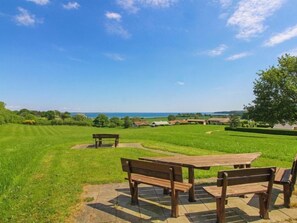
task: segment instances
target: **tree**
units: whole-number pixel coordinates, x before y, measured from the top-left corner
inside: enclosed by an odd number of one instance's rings
[[[95,119],[93,122],[95,126],[100,127],[107,127],[109,123],[109,121],[108,117],[104,114],[99,114]]]
[[[117,127],[115,126],[120,126],[121,125],[121,121],[120,118],[116,117],[111,117],[113,118],[109,118],[111,119],[109,120],[111,125]]]
[[[84,114],[77,114],[73,116],[73,119],[76,121],[84,121],[88,119],[88,117]]]
[[[236,128],[241,126],[240,117],[235,115],[231,115],[230,118],[230,127],[232,128]]]
[[[54,120],[56,118],[56,114],[55,111],[50,110],[45,112],[45,116],[46,116],[48,120]]]
[[[61,117],[63,121],[66,119],[70,118],[71,116],[72,115],[68,112],[63,112],[65,113],[61,113]]]
[[[132,123],[129,117],[130,116],[126,116],[125,118],[124,116],[124,128],[128,128],[131,127]]]
[[[268,123],[272,128],[275,124],[279,123],[283,124],[288,123],[293,123],[297,121],[297,57],[295,56],[286,55],[279,58],[277,67],[273,66],[266,70],[258,72],[259,77],[254,83],[254,87],[253,91],[255,96],[253,102],[244,108],[248,111],[248,116],[256,121],[262,121]]]
[[[168,121],[171,121],[176,120],[176,116],[172,115],[168,115]]]

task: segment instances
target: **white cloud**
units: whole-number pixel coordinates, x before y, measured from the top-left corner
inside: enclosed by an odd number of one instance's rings
[[[122,16],[118,13],[112,12],[106,12],[105,15],[107,19],[114,20],[119,21],[117,22],[121,21]]]
[[[106,29],[108,33],[120,36],[127,39],[131,37],[131,35],[126,29],[122,27],[122,25],[116,22],[112,22],[114,23],[109,23],[105,24]]]
[[[180,81],[179,82],[178,80],[177,85],[182,86],[186,85],[185,84],[184,82]]]
[[[162,8],[165,7],[169,7],[176,3],[178,1],[176,0],[138,0],[139,3],[145,6],[158,7]]]
[[[281,7],[286,0],[241,0],[238,4],[235,11],[228,20],[227,25],[234,26],[238,27],[239,31],[236,37],[242,39],[248,39],[257,35],[258,34],[263,32],[267,28],[264,24],[265,20]]]
[[[124,61],[125,59],[125,57],[119,54],[113,53],[108,53],[104,54],[106,57],[112,60],[117,61]]]
[[[140,10],[139,9],[135,4],[135,0],[117,0],[117,4],[121,7],[127,11],[131,13],[136,13]]]
[[[235,54],[225,59],[228,61],[232,61],[240,59],[251,55],[251,53],[247,52],[243,52],[241,53]]]
[[[217,47],[213,49],[206,52],[206,54],[213,57],[218,56],[224,53],[228,47],[224,44],[222,44]]]
[[[121,24],[121,20],[122,16],[118,13],[112,12],[107,12],[106,11],[105,16],[108,20],[105,25],[106,30],[108,33],[120,36],[123,38],[130,38],[131,35],[130,34]]]
[[[222,8],[227,8],[232,5],[233,1],[234,0],[219,0],[219,2]]]
[[[38,23],[42,23],[42,21],[41,19],[37,19],[35,15],[30,13],[29,11],[23,8],[19,7],[18,6],[19,14],[14,17],[15,20],[18,25],[29,26],[33,26]]]
[[[32,2],[39,5],[46,5],[51,2],[48,0],[27,0],[28,2]]]
[[[269,47],[279,44],[283,42],[291,39],[295,37],[297,37],[297,25],[295,25],[295,26],[287,28],[284,32],[280,33],[277,34],[273,36],[268,40],[264,43],[264,46],[268,46]]]
[[[141,7],[149,7],[160,8],[164,8],[169,7],[175,4],[178,0],[117,0],[117,4],[120,6],[124,9],[131,13],[137,13]]]
[[[282,53],[281,54],[280,56],[287,54],[291,55],[292,56],[297,56],[297,48],[293,48],[295,49],[292,49]]]
[[[70,10],[75,9],[79,9],[80,8],[80,4],[77,2],[67,2],[69,3],[65,4],[62,5],[64,9]]]

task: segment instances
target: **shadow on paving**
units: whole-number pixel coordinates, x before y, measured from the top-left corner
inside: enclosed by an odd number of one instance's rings
[[[94,223],[111,222],[165,222],[169,223],[204,222],[209,223],[216,222],[216,204],[215,199],[206,193],[202,187],[206,185],[215,185],[215,182],[207,183],[203,183],[195,186],[196,202],[188,202],[188,193],[180,193],[179,198],[179,212],[180,216],[177,218],[171,218],[171,200],[170,195],[165,195],[162,188],[144,185],[139,186],[139,205],[131,205],[131,198],[128,183],[97,185],[88,185],[84,187],[84,194],[83,198],[93,198],[93,200],[84,203],[83,207],[75,218],[74,222]],[[226,222],[234,223],[249,222],[296,222],[297,216],[296,208],[284,208],[283,203],[283,195],[281,187],[276,186],[273,190],[271,204],[270,220],[261,219],[259,215],[259,199],[257,195],[248,195],[244,197],[235,197],[229,198],[226,207]],[[297,197],[294,194],[294,203]]]
[[[197,212],[189,213],[185,214],[189,221],[189,222],[194,223],[211,223],[216,222],[216,211],[214,210],[210,210],[212,211]],[[238,208],[227,208],[225,209],[226,217],[226,222],[231,223],[243,223],[247,222],[244,218],[240,217],[246,215],[247,215],[247,213]],[[259,221],[259,217],[255,216],[251,216],[253,217],[249,217],[249,221],[248,222]]]

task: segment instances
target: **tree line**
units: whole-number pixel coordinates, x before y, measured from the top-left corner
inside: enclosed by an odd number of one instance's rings
[[[140,120],[140,118],[131,118],[127,116],[123,118],[114,117],[110,118],[104,114],[100,114],[94,119],[90,118],[83,114],[77,114],[73,115],[69,112],[61,112],[57,110],[41,111],[22,109],[18,111],[12,111],[6,108],[4,102],[0,102],[0,125],[3,124],[12,123],[32,125],[75,125],[84,126],[107,127],[113,128],[116,127],[121,127],[128,128],[132,126],[133,121]]]

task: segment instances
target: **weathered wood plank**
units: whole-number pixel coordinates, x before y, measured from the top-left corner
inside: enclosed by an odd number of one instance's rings
[[[227,189],[227,194],[226,192],[227,197],[238,196],[247,194],[262,193],[266,192],[267,191],[267,187],[262,185],[254,184],[256,185],[244,185],[228,186]],[[222,189],[221,187],[213,186],[206,186],[208,187],[203,187],[204,190],[211,195],[217,198],[221,197]]]
[[[145,160],[170,164],[182,166],[186,167],[203,168],[207,168],[217,166],[227,166],[242,165],[246,165],[250,164],[262,154],[260,153],[246,153],[244,154],[230,154],[199,156],[183,156],[161,157],[142,157],[139,159],[144,160]]]

